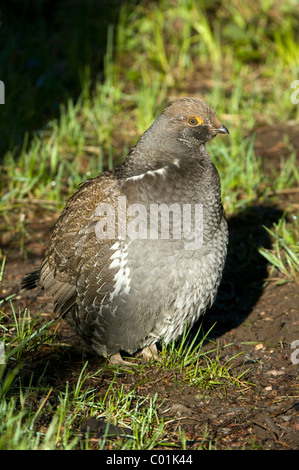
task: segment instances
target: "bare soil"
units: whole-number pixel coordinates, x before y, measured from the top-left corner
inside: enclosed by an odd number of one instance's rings
[[[169,443],[179,443],[178,432],[179,427],[185,431],[188,449],[194,449],[201,443],[205,435],[206,443],[213,441],[217,449],[258,449],[291,450],[299,449],[299,388],[298,384],[299,356],[291,346],[293,341],[299,340],[299,291],[297,282],[279,283],[283,279],[279,272],[271,273],[266,261],[258,252],[259,246],[270,247],[271,243],[263,226],[272,227],[279,219],[286,208],[299,208],[299,191],[295,190],[278,193],[262,204],[257,203],[228,219],[230,235],[229,252],[221,286],[215,304],[203,320],[202,330],[206,331],[216,323],[209,337],[218,344],[222,363],[233,357],[231,373],[236,376],[244,372],[239,386],[228,384],[206,390],[189,385],[185,380],[184,372],[162,369],[153,363],[139,371],[118,374],[116,380],[128,391],[134,387],[140,396],[153,396],[156,392],[161,403],[160,414],[166,418],[173,418],[167,426]],[[52,318],[53,305],[51,299],[37,291],[25,292],[18,289],[23,275],[39,266],[50,230],[57,216],[53,211],[34,211],[25,224],[29,234],[25,242],[27,259],[19,253],[17,236],[11,232],[2,233],[3,252],[7,257],[1,296],[6,297],[10,294],[17,294],[14,299],[15,309],[28,307],[33,316],[42,310],[41,322]],[[33,371],[38,378],[47,360],[49,364],[44,379],[51,386],[58,386],[66,382],[76,381],[83,364],[80,341],[62,320],[58,328],[56,349],[44,346],[25,359],[29,378]],[[277,128],[273,126],[257,130],[256,149],[266,167],[277,164],[286,144]],[[99,397],[105,394],[115,372],[105,366],[105,361],[86,353],[89,371],[102,368],[102,372],[94,378],[93,387],[98,387]],[[297,150],[299,133],[291,126],[285,129]],[[89,424],[97,437],[101,432],[101,427],[91,419]],[[83,432],[87,417],[83,422],[78,422],[78,432]],[[211,344],[207,341],[202,348],[211,350]]]

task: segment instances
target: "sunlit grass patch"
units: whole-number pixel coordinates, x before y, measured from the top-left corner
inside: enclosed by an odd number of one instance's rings
[[[185,328],[182,337],[175,341],[172,341],[167,345],[162,344],[161,360],[161,366],[166,369],[173,369],[178,370],[183,373],[183,381],[187,384],[198,388],[204,390],[212,389],[218,386],[225,388],[229,386],[234,385],[241,388],[247,386],[245,376],[243,381],[242,377],[247,375],[245,370],[236,376],[232,371],[234,360],[241,354],[238,354],[223,362],[219,348],[217,344],[207,339],[213,328],[213,326],[208,332],[203,333],[201,326],[195,334],[189,328]],[[208,344],[209,348],[203,348],[204,343]]]
[[[276,279],[278,283],[283,283],[289,280],[298,281],[299,279],[299,228],[298,221],[299,213],[289,216],[290,221],[288,221],[285,214],[274,226],[273,231],[266,227],[265,228],[273,241],[271,249],[259,248],[259,252],[266,258],[272,267],[272,277],[275,268],[279,270],[282,275],[283,275],[284,279]]]

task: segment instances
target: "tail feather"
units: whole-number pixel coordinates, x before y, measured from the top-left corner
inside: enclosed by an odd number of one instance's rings
[[[36,287],[38,287],[40,278],[40,269],[39,269],[27,274],[23,277],[23,278],[21,282],[21,289],[28,289],[26,290],[32,289]]]

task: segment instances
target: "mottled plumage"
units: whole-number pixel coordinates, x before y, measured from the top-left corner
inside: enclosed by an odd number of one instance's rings
[[[41,269],[24,277],[23,287],[42,286],[54,299],[56,311],[62,314],[72,327],[94,351],[103,356],[117,355],[121,350],[130,353],[154,344],[161,339],[167,342],[181,335],[186,324],[192,325],[213,303],[221,277],[226,255],[228,233],[222,206],[219,175],[205,148],[205,143],[219,133],[229,133],[218,120],[214,111],[205,102],[192,98],[185,98],[174,101],[144,134],[119,168],[113,171],[105,172],[81,185],[76,193],[69,199],[63,212],[53,228]],[[102,223],[109,212],[114,232]],[[168,216],[168,237],[162,225]],[[198,228],[198,243],[194,244],[196,229]],[[126,208],[124,219],[121,211]],[[138,219],[135,214],[146,217]],[[196,218],[195,206],[199,212]]]

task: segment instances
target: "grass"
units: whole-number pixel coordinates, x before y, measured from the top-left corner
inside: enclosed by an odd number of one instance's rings
[[[299,281],[299,265],[298,224],[298,213],[297,215],[293,215],[292,220],[288,222],[285,214],[276,225],[275,223],[273,231],[266,227],[265,228],[273,240],[273,244],[271,249],[260,248],[259,251],[269,262],[272,267],[272,278],[275,268],[282,274],[283,278],[276,281],[280,284],[289,281]]]
[[[221,120],[230,130],[229,139],[219,137],[209,144],[209,151],[220,173],[224,206],[228,215],[234,215],[253,204],[270,203],[281,192],[298,187],[299,177],[295,151],[288,141],[289,153],[268,171],[255,152],[255,132],[260,126],[285,124],[299,119],[299,107],[291,102],[291,83],[298,78],[298,41],[299,19],[297,4],[291,0],[283,4],[275,0],[253,1],[246,5],[234,0],[230,2],[208,2],[189,0],[165,0],[158,2],[125,3],[120,7],[114,1],[112,11],[97,11],[96,2],[83,2],[84,6],[61,4],[48,23],[44,11],[46,2],[41,2],[36,16],[32,16],[30,2],[23,2],[20,13],[33,19],[20,29],[16,17],[8,9],[4,10],[0,32],[6,37],[0,56],[7,96],[0,115],[1,141],[0,219],[2,231],[13,234],[13,247],[25,255],[30,234],[29,225],[36,212],[60,210],[82,180],[119,164],[138,137],[153,121],[167,103],[178,96],[193,95],[205,98],[215,109]],[[52,361],[69,354],[69,348],[55,342],[55,321],[46,325],[42,312],[32,316],[28,310],[16,309],[13,294],[0,301],[0,338],[5,342],[6,364],[0,365],[1,382],[0,399],[0,448],[5,449],[125,449],[186,448],[188,438],[179,425],[175,434],[169,434],[172,419],[165,416],[159,393],[143,396],[141,387],[147,380],[148,366],[139,366],[140,381],[129,389],[120,384],[121,370],[95,369],[81,357],[72,377],[68,372],[58,383],[51,383]],[[162,346],[162,364],[155,366],[158,382],[170,374],[177,387],[194,387],[204,394],[209,390],[229,390],[233,386],[243,393],[243,373],[235,374],[233,366],[237,356],[226,359],[213,343],[209,352],[202,350],[204,338],[190,336],[185,332],[180,342]],[[289,207],[287,212],[272,229],[265,228],[273,242],[271,249],[261,247],[260,252],[272,266],[280,271],[284,280],[298,281],[298,214],[290,221],[295,208]],[[85,417],[96,417],[108,424],[100,438],[78,430]],[[131,430],[127,437],[109,435],[109,423]],[[197,448],[212,448],[213,444],[204,433]],[[24,49],[19,48],[16,30],[23,39]],[[74,362],[65,360],[64,365],[67,371]],[[110,377],[101,384],[102,371]],[[43,47],[49,42],[53,45],[50,52]],[[37,364],[33,368],[31,358],[36,358]],[[61,28],[61,36],[52,33]],[[4,260],[0,278],[4,277]]]
[[[138,393],[142,380],[129,390],[117,380],[122,368],[112,368],[111,378],[108,386],[99,393],[99,385],[104,368],[88,370],[88,361],[83,360],[81,369],[76,372],[77,380],[64,379],[59,386],[50,386],[49,381],[48,362],[43,362],[37,378],[35,371],[28,375],[27,369],[34,356],[40,362],[39,355],[45,345],[54,351],[60,345],[55,342],[55,335],[49,331],[54,320],[37,328],[36,325],[38,317],[32,318],[26,309],[23,314],[13,315],[13,325],[7,324],[2,330],[1,340],[5,343],[5,364],[0,365],[1,384],[0,389],[0,449],[83,449],[94,448],[105,449],[140,450],[159,448],[184,448],[185,432],[179,431],[179,442],[168,435],[167,427],[173,422],[173,418],[164,418],[163,403],[157,392],[149,396],[143,396]],[[230,360],[221,364],[219,350],[213,358],[214,349],[205,353],[200,351],[206,334],[198,343],[199,331],[190,343],[189,330],[185,330],[182,342],[174,342],[162,348],[162,363],[156,365],[157,370],[170,371],[183,377],[183,382],[192,387],[203,390],[216,388],[220,386],[224,389],[229,385],[244,387],[244,383],[230,372]],[[87,416],[104,422],[106,427],[100,438],[94,438],[88,429],[81,432],[77,430]],[[146,372],[150,367],[139,364],[137,373],[146,380]],[[211,446],[204,435],[199,447]],[[118,426],[117,431],[110,431],[110,424]]]
[[[176,369],[184,374],[184,382],[190,385],[198,386],[204,390],[212,389],[216,386],[225,386],[229,384],[238,386],[242,384],[241,378],[245,371],[240,376],[236,376],[230,372],[231,367],[230,362],[233,364],[233,360],[237,358],[239,354],[231,358],[223,363],[222,356],[223,351],[220,353],[218,346],[211,341],[210,343],[211,349],[207,351],[202,349],[203,345],[206,341],[213,329],[213,327],[204,334],[201,328],[194,334],[186,327],[179,341],[173,341],[167,345],[162,345],[161,357],[162,361],[162,367],[168,370]]]

